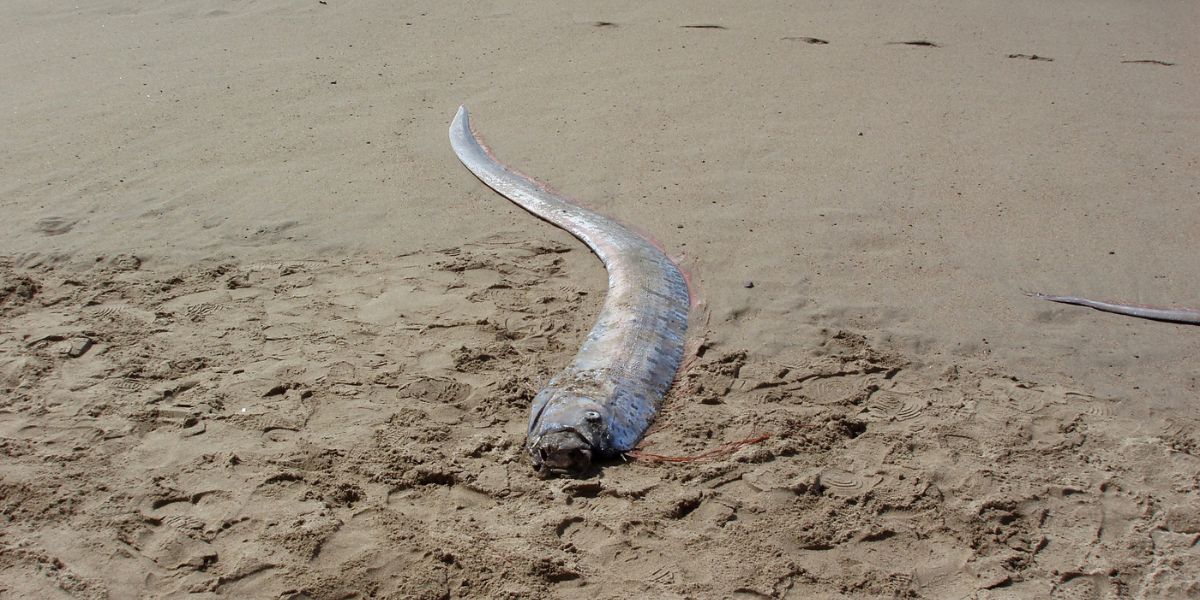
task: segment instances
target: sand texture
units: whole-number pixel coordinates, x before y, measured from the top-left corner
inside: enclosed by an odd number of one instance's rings
[[[931,598],[1200,598],[1200,328],[1141,320],[1029,299],[1025,290],[1152,304],[1200,306],[1200,13],[1193,2],[1111,0],[1051,2],[496,2],[12,0],[0,26],[0,598]],[[521,449],[532,394],[576,352],[605,297],[604,269],[582,244],[484,188],[454,157],[445,130],[461,102],[499,158],[587,205],[650,233],[688,269],[702,301],[689,336],[697,348],[640,451],[645,455],[702,455],[732,441],[770,437],[697,463],[615,463],[586,478],[537,479]]]

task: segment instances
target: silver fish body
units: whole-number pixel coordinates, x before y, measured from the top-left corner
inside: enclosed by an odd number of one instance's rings
[[[1186,324],[1195,324],[1200,325],[1200,310],[1189,308],[1145,306],[1130,304],[1124,304],[1093,300],[1076,296],[1054,295],[1039,293],[1028,293],[1031,297],[1059,303],[1083,306],[1106,312],[1154,320]]]
[[[577,472],[587,469],[594,458],[611,457],[633,449],[654,420],[684,358],[690,299],[688,284],[676,264],[647,239],[616,222],[563,199],[531,179],[509,169],[495,159],[473,133],[465,107],[460,107],[449,130],[452,146],[462,163],[487,185],[526,210],[573,234],[595,252],[607,268],[609,289],[597,321],[571,363],[551,379],[533,400],[526,444],[536,469],[552,472]]]

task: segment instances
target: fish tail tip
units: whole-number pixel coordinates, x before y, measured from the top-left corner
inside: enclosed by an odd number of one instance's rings
[[[468,113],[465,104],[461,104],[458,108],[451,122],[450,128],[451,136],[453,139],[456,130],[460,130],[467,127],[468,119]]]

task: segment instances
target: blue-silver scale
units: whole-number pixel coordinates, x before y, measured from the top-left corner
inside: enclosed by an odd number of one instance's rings
[[[651,425],[684,359],[686,330],[691,303],[688,284],[679,268],[661,249],[642,236],[611,219],[571,203],[535,181],[508,168],[495,159],[474,134],[466,108],[460,107],[449,129],[452,146],[462,163],[488,186],[531,213],[567,231],[585,243],[602,261],[608,273],[609,289],[597,321],[571,363],[551,379],[536,396],[532,404],[526,446],[536,470],[551,473],[585,471],[595,458],[611,458],[633,449]]]

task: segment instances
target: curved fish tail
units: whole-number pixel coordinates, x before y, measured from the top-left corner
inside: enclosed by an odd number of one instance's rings
[[[1032,292],[1025,292],[1028,296],[1053,302],[1083,306],[1106,312],[1154,320],[1186,324],[1200,324],[1200,310],[1189,308],[1166,307],[1116,303],[1089,299],[1075,296],[1055,295]]]

